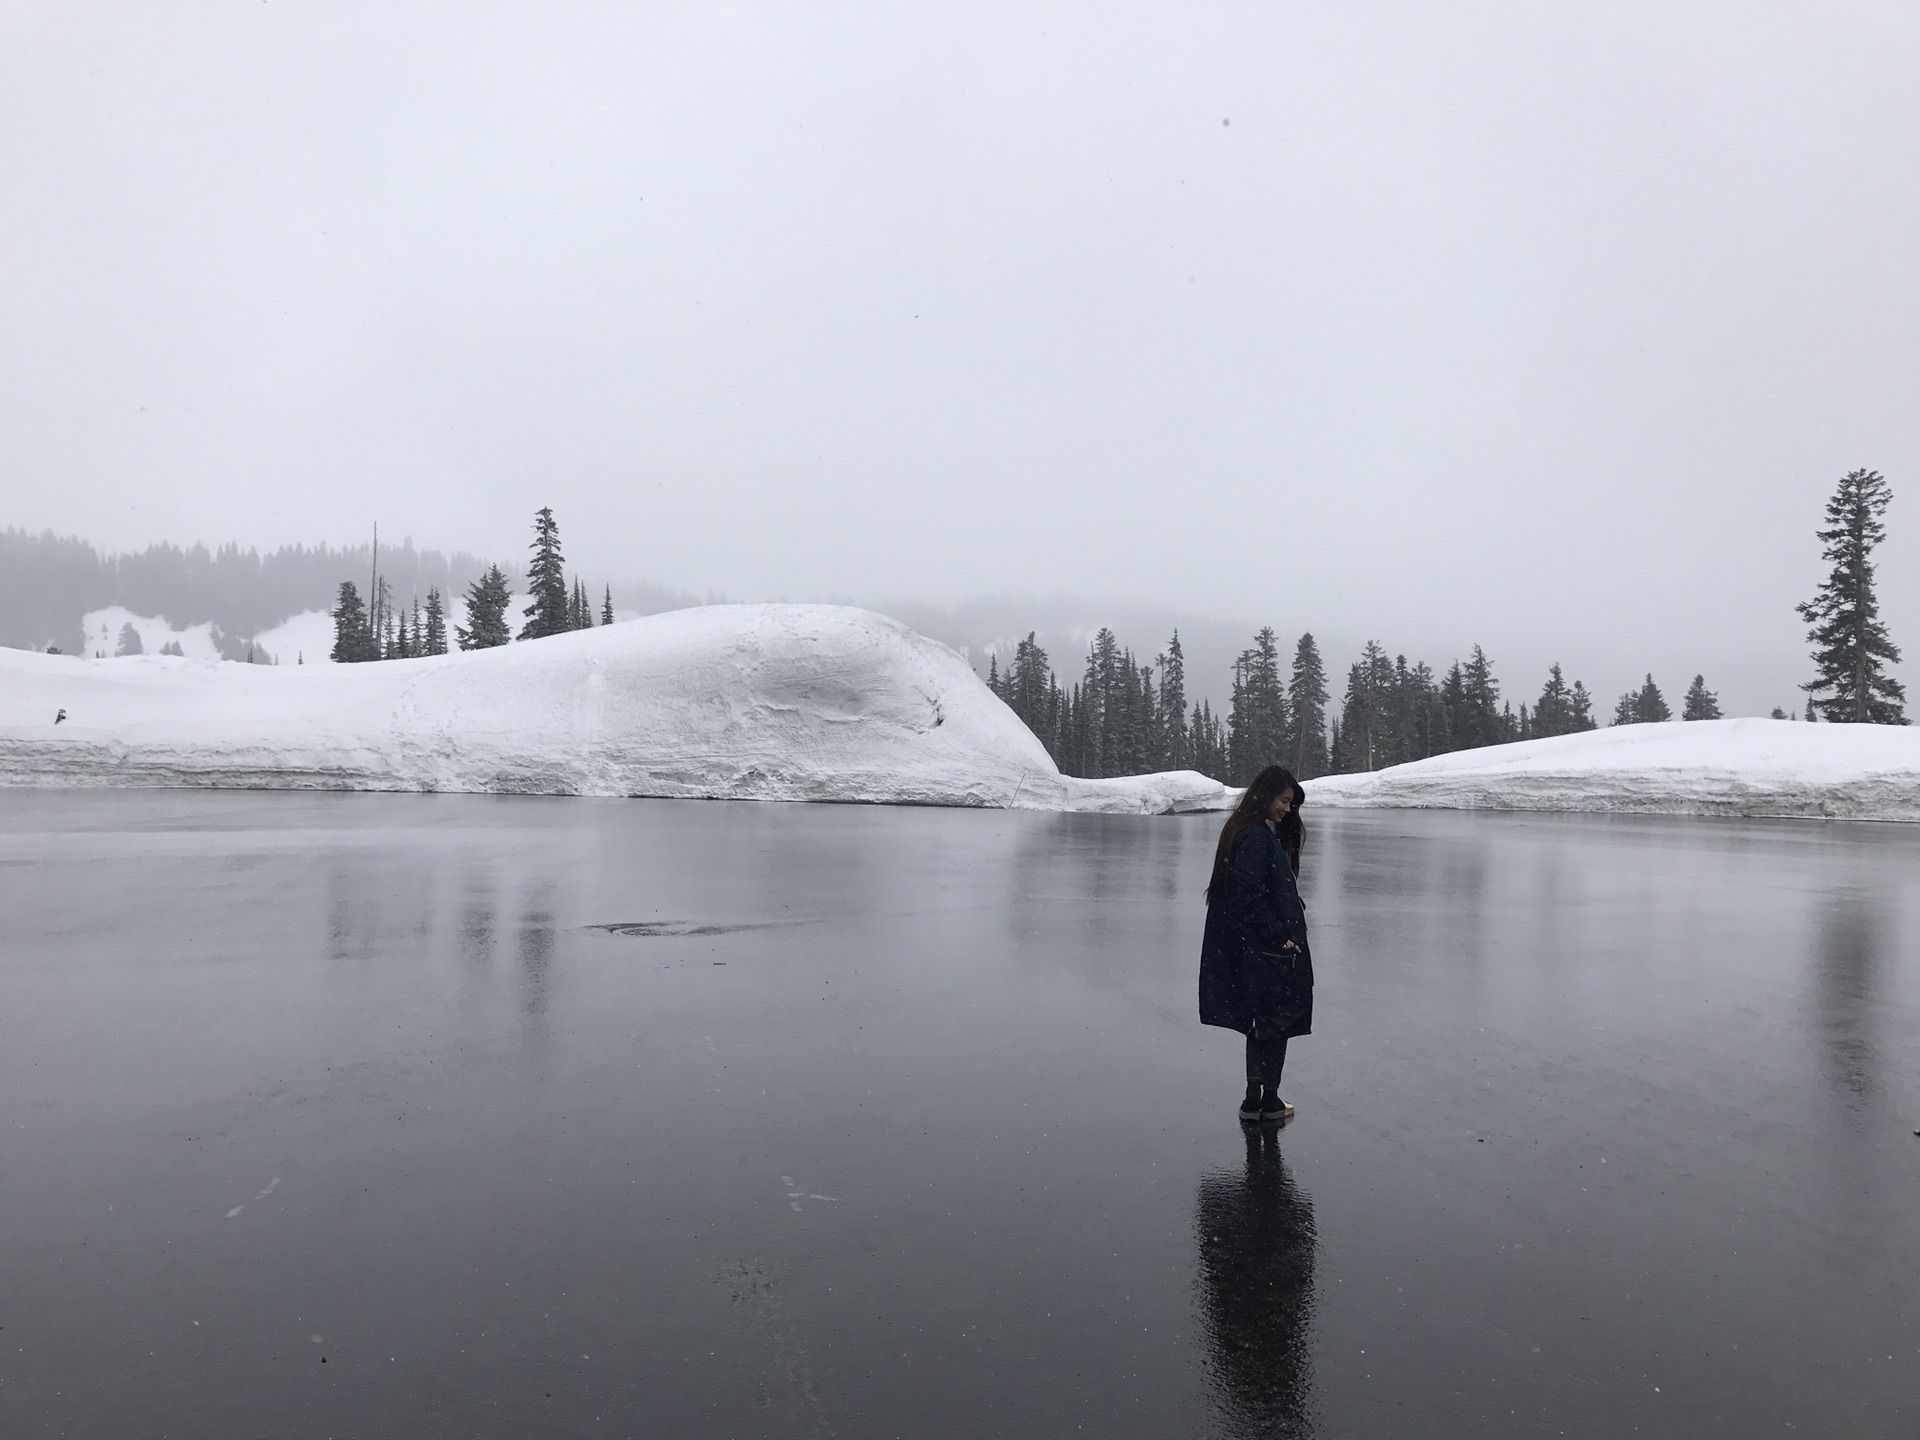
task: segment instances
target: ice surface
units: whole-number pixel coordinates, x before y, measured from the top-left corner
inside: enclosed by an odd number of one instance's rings
[[[354,789],[843,801],[1150,813],[1223,807],[1235,793],[1194,771],[1097,781],[1064,778],[1040,743],[955,652],[877,614],[839,605],[729,605],[683,610],[487,651],[360,665],[249,665],[149,655],[106,661],[0,649],[0,783]]]
[[[1367,774],[1333,776],[1307,782],[1308,800],[1314,806],[1591,811],[1655,814],[1809,817],[1920,821],[1920,729],[1901,727],[1733,719],[1622,726],[1579,734],[1448,754]]]

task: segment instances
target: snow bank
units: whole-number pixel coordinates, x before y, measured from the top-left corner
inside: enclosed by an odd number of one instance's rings
[[[773,799],[1150,812],[1220,807],[1235,793],[1193,771],[1095,782],[1062,777],[1040,743],[955,652],[877,614],[841,606],[736,606],[688,609],[487,651],[357,665],[253,666],[148,655],[105,661],[0,649],[0,784],[202,786]]]
[[[1579,734],[1450,754],[1366,774],[1325,777],[1306,784],[1312,806],[1591,811],[1655,814],[1804,817],[1920,821],[1920,731],[1910,727],[1799,723],[1758,718],[1623,726]]]

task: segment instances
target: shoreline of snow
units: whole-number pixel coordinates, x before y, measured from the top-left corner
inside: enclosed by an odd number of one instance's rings
[[[1901,727],[1736,719],[1625,726],[1443,755],[1370,773],[1322,777],[1305,783],[1309,805],[1333,808],[1427,808],[1920,822],[1920,729]]]
[[[1062,776],[1040,743],[955,652],[873,612],[826,605],[725,605],[677,611],[489,650],[357,665],[257,666],[151,655],[99,660],[0,649],[0,785],[264,788],[750,799],[1154,813],[1223,808],[1238,793],[1193,771],[1093,781]]]

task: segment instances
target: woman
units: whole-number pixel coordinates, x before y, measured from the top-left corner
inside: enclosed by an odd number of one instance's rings
[[[1313,980],[1304,909],[1295,883],[1305,834],[1298,812],[1303,796],[1300,785],[1286,769],[1272,765],[1256,776],[1222,829],[1207,892],[1208,907],[1199,978],[1200,1021],[1246,1034],[1247,1090],[1239,1112],[1243,1121],[1285,1121],[1294,1111],[1277,1094],[1289,1039],[1311,1032]]]

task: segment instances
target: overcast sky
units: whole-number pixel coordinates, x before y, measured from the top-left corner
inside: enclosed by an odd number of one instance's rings
[[[550,503],[582,568],[741,598],[959,599],[991,592],[1077,592],[1355,637],[1442,661],[1478,640],[1519,694],[1555,655],[1605,696],[1651,665],[1673,695],[1698,668],[1752,705],[1805,677],[1803,628],[1791,613],[1822,573],[1811,531],[1840,473],[1878,467],[1897,492],[1881,569],[1895,640],[1920,647],[1920,17],[1913,5],[818,5],[2,4],[0,14],[0,521],[104,543],[353,541],[369,530],[506,557],[523,553],[531,510]]]

